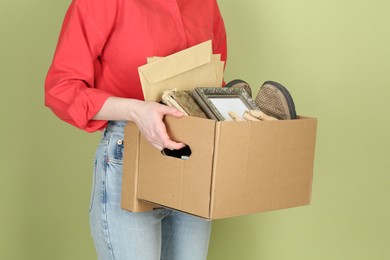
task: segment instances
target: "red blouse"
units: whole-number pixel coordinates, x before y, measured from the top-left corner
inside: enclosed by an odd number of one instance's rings
[[[108,97],[112,96],[132,98],[143,100],[143,96],[137,68],[146,63],[146,58],[152,56],[166,56],[210,39],[213,41],[213,52],[222,56],[222,60],[226,61],[226,36],[223,21],[216,0],[73,0],[66,14],[61,31],[51,67],[48,72],[45,84],[45,104],[61,119],[90,133],[106,127],[107,121],[91,120],[101,108]]]

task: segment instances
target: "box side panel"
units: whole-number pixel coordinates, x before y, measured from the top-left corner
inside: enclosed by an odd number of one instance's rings
[[[145,139],[141,138],[140,149],[139,181],[138,184],[138,197],[151,202],[207,218],[209,215],[210,191],[211,181],[212,157],[214,150],[214,137],[215,121],[211,120],[191,117],[187,116],[179,119],[167,116],[166,123],[168,132],[173,140],[178,140],[187,144],[191,147],[192,154],[188,160],[183,160],[176,158],[165,156],[149,144]]]
[[[137,184],[138,176],[139,140],[140,134],[137,127],[134,123],[130,122],[125,126],[124,149],[123,167],[122,180],[122,189],[121,208],[134,212],[140,212],[149,210],[154,209],[152,205],[146,202],[137,199]]]
[[[317,120],[312,118],[304,118],[297,120],[291,120],[263,122],[245,122],[238,124],[234,122],[220,122],[220,133],[214,166],[215,181],[212,218],[220,218],[305,205],[310,203],[313,169],[316,128]]]

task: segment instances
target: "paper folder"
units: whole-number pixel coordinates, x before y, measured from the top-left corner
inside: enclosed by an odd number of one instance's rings
[[[212,54],[212,47],[211,40],[210,40],[184,50],[162,58],[156,58],[148,64],[139,67],[138,70],[142,86],[144,97],[146,101],[160,101],[164,91],[176,88],[178,90],[191,90],[197,87],[222,87],[224,63],[220,58],[220,54]]]

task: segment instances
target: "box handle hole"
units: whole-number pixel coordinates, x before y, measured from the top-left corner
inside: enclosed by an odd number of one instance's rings
[[[171,150],[167,148],[164,148],[161,152],[163,155],[172,157],[177,158],[184,160],[188,160],[190,157],[192,153],[192,152],[189,146],[187,145],[186,144],[183,148],[176,150]]]

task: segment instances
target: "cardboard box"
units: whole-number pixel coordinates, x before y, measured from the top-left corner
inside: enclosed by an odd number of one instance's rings
[[[312,184],[317,119],[300,116],[297,120],[250,122],[217,121],[192,117],[175,118],[167,117],[165,121],[170,135],[174,140],[179,140],[191,146],[192,154],[188,161],[164,156],[144,139],[128,133],[135,126],[129,123],[125,133],[125,153],[122,207],[132,211],[139,211],[146,205],[152,208],[146,201],[209,219],[216,219],[306,205],[310,203]],[[129,143],[140,149],[133,154],[131,163],[128,156]],[[127,141],[130,135],[133,142]]]

